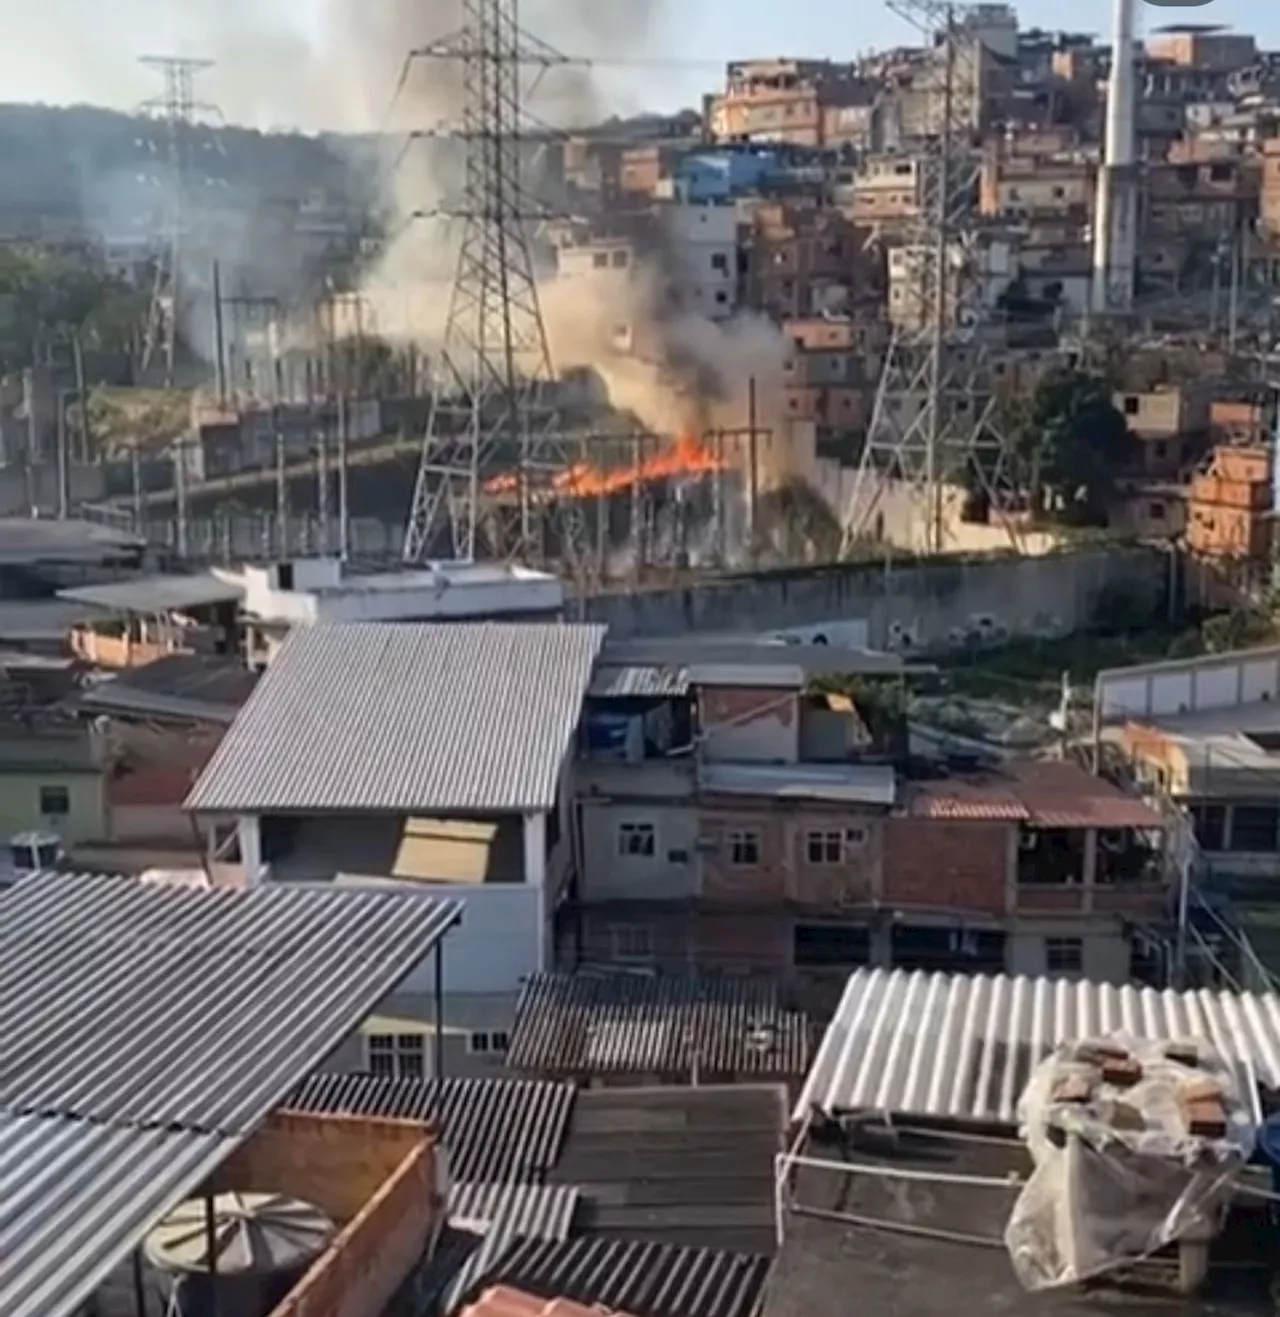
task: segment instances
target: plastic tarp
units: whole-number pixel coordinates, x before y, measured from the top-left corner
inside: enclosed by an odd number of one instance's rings
[[[1206,1245],[1221,1227],[1232,1188],[1254,1147],[1255,1127],[1239,1081],[1202,1039],[1170,1044],[1117,1037],[1063,1044],[1036,1068],[1021,1099],[1018,1118],[1035,1167],[1013,1209],[1004,1237],[1017,1275],[1027,1290],[1040,1290],[1079,1283],[1148,1256],[1173,1243]],[[1193,1121],[1191,1104],[1199,1098],[1222,1123]]]

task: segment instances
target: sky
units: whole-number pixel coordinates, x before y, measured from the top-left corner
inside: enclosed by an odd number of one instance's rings
[[[450,0],[33,0],[0,0],[0,98],[8,101],[89,102],[130,110],[159,90],[158,77],[137,65],[143,53],[209,56],[219,62],[200,82],[201,94],[219,105],[228,119],[260,127],[357,128],[373,126],[375,103],[394,81],[404,14],[391,18],[389,10],[438,11]],[[731,59],[778,55],[847,58],[865,50],[911,41],[913,29],[878,0],[531,0],[543,19],[539,32],[566,53],[620,61],[599,72],[611,110],[624,113],[694,104],[719,81],[719,66]],[[1222,23],[1256,33],[1264,46],[1280,49],[1280,5],[1274,0],[1211,0],[1195,8],[1179,9],[1138,4],[1147,29],[1175,20]],[[1106,33],[1112,0],[1024,0],[1018,7],[1021,25]],[[358,89],[330,90],[349,79],[343,53],[378,28],[388,33],[381,65],[364,51]],[[627,16],[601,22],[598,15],[612,4]]]

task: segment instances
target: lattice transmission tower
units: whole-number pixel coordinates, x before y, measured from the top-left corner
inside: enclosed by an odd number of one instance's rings
[[[155,116],[164,126],[164,159],[161,181],[164,191],[160,250],[156,255],[154,278],[144,337],[141,365],[145,372],[159,359],[164,363],[166,386],[173,383],[177,336],[183,308],[181,278],[190,181],[189,174],[192,129],[199,115],[217,115],[216,106],[196,100],[195,85],[197,75],[213,66],[213,60],[172,56],[140,56],[141,64],[160,73],[163,80],[163,92],[143,103],[140,111]]]
[[[431,408],[405,533],[404,558],[412,563],[428,558],[446,542],[454,558],[543,561],[550,552],[576,558],[582,536],[576,500],[555,500],[549,493],[552,475],[571,466],[575,457],[566,447],[555,402],[555,377],[526,224],[549,215],[529,194],[522,178],[523,150],[528,138],[524,109],[526,77],[540,78],[549,68],[578,64],[522,31],[514,0],[462,0],[463,27],[457,34],[411,53],[410,59],[448,60],[461,68],[463,87],[462,123],[439,135],[461,141],[465,156],[460,202],[427,213],[461,222],[463,231],[442,346],[434,371]]]
[[[945,550],[948,533],[947,491],[963,487],[999,518],[1009,496],[1005,478],[1007,445],[996,424],[981,306],[980,251],[976,213],[981,160],[982,48],[977,34],[962,22],[970,7],[937,0],[888,0],[889,8],[916,24],[928,40],[928,81],[918,119],[905,134],[916,161],[917,211],[901,245],[889,253],[905,297],[893,308],[896,325],[884,360],[862,457],[842,521],[845,551],[859,542],[881,538],[879,525],[893,490],[895,508],[918,517],[918,548],[930,554]]]

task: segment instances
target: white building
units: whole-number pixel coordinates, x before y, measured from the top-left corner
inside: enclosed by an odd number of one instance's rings
[[[448,625],[326,625],[293,630],[239,715],[185,803],[208,828],[215,854],[236,853],[247,881],[382,884],[460,899],[465,913],[443,962],[447,1001],[466,1001],[476,1026],[463,1032],[499,1033],[524,977],[553,965],[553,914],[571,869],[569,778],[577,723],[605,628],[583,624],[460,624]],[[429,1000],[435,969],[426,964],[398,992],[397,1016],[414,1015],[414,999]],[[429,1013],[418,1011],[421,1030],[431,1026]]]
[[[310,558],[228,572],[215,569],[215,575],[242,586],[241,610],[246,634],[246,654],[252,666],[267,662],[291,627],[320,623],[458,621],[491,618],[549,619],[561,615],[565,591],[558,577],[514,564],[441,562],[420,568],[355,574],[336,558]]]
[[[660,213],[672,262],[678,281],[676,290],[686,311],[711,320],[728,319],[738,308],[739,217],[734,204],[702,204],[674,201],[663,205]]]

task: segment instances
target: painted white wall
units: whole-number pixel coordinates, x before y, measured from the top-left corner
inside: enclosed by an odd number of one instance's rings
[[[399,893],[457,901],[462,907],[462,922],[443,939],[444,983],[446,994],[508,994],[517,992],[524,978],[544,970],[543,951],[550,946],[541,888],[523,884],[497,884],[482,886],[423,883],[342,875],[335,881],[340,887],[391,886]],[[434,953],[396,988],[396,996],[432,993],[434,985]]]

